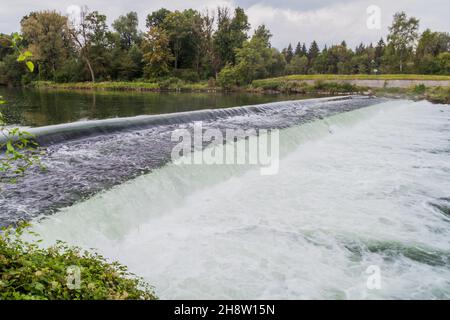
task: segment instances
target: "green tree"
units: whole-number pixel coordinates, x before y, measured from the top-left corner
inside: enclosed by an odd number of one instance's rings
[[[437,60],[436,58],[439,68],[439,73],[443,74],[448,75],[450,74],[450,52],[442,52],[437,56]]]
[[[220,62],[220,66],[230,63],[234,65],[236,62],[236,49],[242,48],[244,41],[248,39],[247,33],[250,28],[247,17],[243,9],[238,7],[235,10],[233,18],[231,18],[227,7],[223,8],[218,8],[218,27],[214,37],[214,46]]]
[[[414,49],[415,43],[418,37],[419,20],[413,17],[408,18],[405,12],[399,12],[394,15],[394,19],[392,25],[389,27],[388,44],[391,48],[393,54],[397,61],[399,70],[403,74],[405,63],[410,57]]]
[[[286,61],[288,63],[290,63],[294,55],[293,49],[291,44],[290,43],[286,49],[285,49],[283,53]]]
[[[174,59],[174,68],[177,69],[179,68],[183,52],[188,52],[187,44],[191,45],[192,44],[187,42],[192,32],[192,27],[191,22],[189,18],[189,14],[186,12],[175,11],[167,15],[164,21],[164,29],[167,33],[172,51]]]
[[[171,13],[171,11],[164,8],[162,8],[158,10],[151,13],[152,14],[147,15],[146,22],[146,26],[149,30],[150,29],[154,27],[163,27],[164,20],[165,20],[167,16]]]
[[[166,75],[169,73],[169,69],[170,65],[174,58],[171,52],[169,45],[169,37],[163,30],[158,27],[152,27],[146,34],[142,43],[142,48],[144,64],[144,75],[148,78],[154,78]]]
[[[121,44],[123,49],[128,50],[135,44],[139,44],[140,40],[140,35],[138,29],[138,17],[136,12],[130,12],[125,15],[121,16],[113,22],[112,26],[119,35]]]
[[[269,29],[263,24],[257,27],[254,33],[254,37],[257,37],[261,39],[266,47],[271,47],[270,39],[272,36],[272,35]],[[291,53],[292,51],[292,46],[290,49]]]
[[[316,41],[314,41],[312,42],[307,55],[308,55],[309,65],[312,66],[314,65],[314,60],[319,56],[320,52],[320,50]]]
[[[441,53],[449,52],[450,48],[450,36],[448,33],[438,32],[433,32],[427,28],[422,34],[418,42],[415,58],[415,63],[417,71],[424,74],[443,73],[441,69],[441,65],[437,58]]]
[[[378,42],[375,48],[374,55],[374,60],[375,66],[374,66],[376,69],[378,73],[380,68],[381,68],[382,58],[385,52],[386,45],[382,37]]]
[[[68,30],[71,37],[78,50],[79,54],[85,62],[90,74],[92,82],[95,82],[95,75],[93,67],[91,61],[91,47],[92,45],[91,40],[94,36],[94,32],[99,30],[106,19],[107,18],[100,17],[97,12],[92,15],[89,14],[87,7],[83,7],[80,11],[80,13],[78,17],[72,21],[68,21]],[[87,18],[90,16],[90,19]]]
[[[306,74],[308,69],[308,59],[306,56],[294,55],[294,56],[286,68],[286,73],[289,74]]]
[[[89,13],[86,17],[87,31],[88,29],[87,40],[89,43],[89,48],[88,52],[90,61],[91,61],[93,70],[96,78],[106,79],[110,76],[111,60],[111,48],[114,42],[110,31],[107,24],[107,17],[97,11],[94,11]],[[117,44],[120,41],[116,41]]]
[[[28,49],[33,55],[33,59],[37,62],[40,76],[45,79],[54,79],[57,69],[62,65],[69,55],[72,45],[67,28],[67,18],[54,11],[42,11],[40,12],[33,12],[22,19],[21,23],[22,33],[25,39],[29,43]]]
[[[274,65],[278,63],[275,59],[274,54],[275,53],[282,57],[283,56],[276,51],[272,50],[268,45],[267,39],[259,33],[255,33],[251,40],[245,41],[242,48],[236,48],[236,64],[233,70],[227,70],[228,75],[234,73],[237,84],[242,85],[251,83],[253,80],[261,78],[268,77],[273,69]]]

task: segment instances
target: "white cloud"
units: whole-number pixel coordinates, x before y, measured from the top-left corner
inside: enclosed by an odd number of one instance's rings
[[[382,37],[386,37],[394,12],[403,11],[420,18],[422,30],[428,27],[432,29],[443,31],[450,31],[450,21],[447,16],[450,11],[450,3],[439,0],[416,1],[398,0],[394,1],[388,0],[354,1],[334,1],[334,3],[327,2],[325,6],[308,10],[297,10],[284,7],[280,8],[265,4],[255,4],[246,9],[253,27],[265,23],[274,35],[272,43],[276,47],[281,48],[290,43],[294,45],[299,41],[309,43],[316,39],[321,45],[339,43],[345,39],[350,46],[355,46],[361,42],[368,43],[377,41]],[[366,23],[368,16],[366,9],[372,5],[378,5],[381,10],[381,30],[368,29]]]

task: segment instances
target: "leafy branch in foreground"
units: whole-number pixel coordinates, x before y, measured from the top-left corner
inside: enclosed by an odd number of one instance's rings
[[[16,229],[6,228],[0,235],[0,300],[30,299],[35,300],[97,299],[132,300],[153,300],[157,299],[151,287],[140,278],[128,272],[126,267],[116,262],[110,263],[101,255],[59,242],[55,245],[45,249],[39,246],[40,240],[28,241],[24,240],[24,235],[39,237],[36,233],[29,230],[27,225],[23,224]],[[80,271],[79,285],[75,288],[69,285],[70,273],[75,267]]]
[[[37,145],[33,140],[33,136],[28,132],[15,127],[11,128],[6,126],[6,121],[2,113],[0,111],[0,152],[4,151],[0,156],[0,173],[4,173],[0,177],[0,182],[6,178],[10,181],[14,180],[14,176],[23,174],[26,170],[34,164],[40,163],[37,149]],[[22,36],[17,33],[14,33],[11,39],[11,47],[18,53],[17,62],[24,62],[30,72],[34,72],[34,64],[30,60],[32,56],[31,52],[22,50],[20,44],[23,40]],[[0,95],[0,105],[5,104],[5,102]]]

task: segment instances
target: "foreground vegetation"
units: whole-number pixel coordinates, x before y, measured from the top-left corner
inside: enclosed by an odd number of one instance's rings
[[[7,229],[0,233],[0,300],[31,299],[35,300],[48,299],[109,299],[122,300],[126,299],[141,300],[152,300],[156,298],[151,288],[139,278],[129,273],[125,267],[116,262],[110,264],[100,255],[58,242],[55,246],[45,249],[38,245],[40,241],[27,241],[23,239],[24,232],[31,233],[22,226],[16,230]],[[79,286],[75,279],[69,278],[76,276],[76,270],[80,270]]]

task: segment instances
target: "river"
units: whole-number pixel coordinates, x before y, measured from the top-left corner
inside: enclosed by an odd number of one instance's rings
[[[172,145],[160,146],[166,132],[180,123],[128,132],[92,137],[56,145],[44,160],[49,169],[39,178],[29,178],[7,191],[7,197],[21,203],[23,211],[35,221],[34,229],[43,236],[46,245],[58,239],[87,248],[94,248],[107,257],[123,263],[154,286],[159,297],[166,299],[450,299],[450,106],[400,100],[391,101],[356,97],[349,100],[322,99],[264,104],[250,112],[245,108],[209,119],[207,126],[223,128],[239,127],[280,128],[280,154],[279,173],[269,176],[261,175],[259,168],[236,165],[178,165],[167,161],[157,162],[158,155],[166,154]],[[373,269],[379,274],[379,284],[374,288],[368,284]],[[111,171],[124,178],[113,181]],[[4,206],[2,210],[10,212],[14,206]],[[33,211],[36,206],[47,215]],[[196,152],[203,153],[213,146]],[[12,221],[9,216],[2,221]]]

